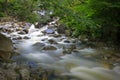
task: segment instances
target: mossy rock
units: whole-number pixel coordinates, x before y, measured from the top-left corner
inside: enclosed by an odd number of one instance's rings
[[[14,53],[13,48],[14,50],[12,42],[9,38],[4,35],[0,33],[0,58],[4,60],[9,60],[11,56],[11,55],[13,51]]]

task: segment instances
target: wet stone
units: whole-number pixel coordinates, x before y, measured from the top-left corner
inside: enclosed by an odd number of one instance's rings
[[[23,38],[19,36],[19,37],[12,38],[12,40],[21,40]]]
[[[50,39],[47,41],[51,44],[57,44],[57,42],[55,40],[51,39]]]
[[[52,36],[56,38],[61,37],[61,35],[60,34],[56,34]]]
[[[46,46],[42,48],[44,49],[42,50],[57,50],[57,48],[53,46]]]
[[[30,37],[26,36],[24,37],[22,38],[24,39],[30,39]]]
[[[68,40],[64,40],[64,43],[70,43],[70,41]]]
[[[32,45],[34,46],[41,47],[41,46],[45,46],[45,44],[43,43],[38,42]]]
[[[46,45],[44,43],[38,42],[32,45],[34,48],[39,50],[40,48],[40,50]]]
[[[23,30],[27,35],[29,31],[28,30],[28,29],[23,29]]]

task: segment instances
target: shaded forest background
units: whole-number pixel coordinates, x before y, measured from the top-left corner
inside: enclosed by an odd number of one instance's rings
[[[120,5],[120,0],[0,0],[0,18],[9,17],[13,17],[19,20],[23,21],[27,21],[32,23],[37,22],[39,22],[43,19],[39,15],[34,12],[44,10],[48,12],[52,11],[54,13],[52,14],[47,14],[50,16],[59,16],[60,18],[60,19],[59,23],[64,25],[66,29],[70,32],[70,36],[75,37],[83,37],[87,38],[92,41],[102,41],[109,44],[113,44],[120,45]],[[46,20],[47,22],[47,19]]]

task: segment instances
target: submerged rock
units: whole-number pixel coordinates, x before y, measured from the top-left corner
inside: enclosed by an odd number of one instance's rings
[[[57,50],[57,48],[53,46],[46,46],[42,49],[45,50]]]
[[[32,45],[35,49],[40,50],[45,46],[45,44],[40,42],[36,42],[36,43]]]
[[[33,46],[40,47],[42,47],[46,45],[44,43],[36,42],[37,43],[33,44]]]

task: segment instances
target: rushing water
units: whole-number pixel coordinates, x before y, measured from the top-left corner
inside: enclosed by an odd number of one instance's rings
[[[26,36],[30,38],[31,39],[13,40],[14,44],[17,49],[17,51],[21,54],[18,56],[13,57],[13,60],[17,61],[18,65],[19,64],[25,63],[33,67],[37,67],[40,66],[46,69],[50,69],[58,71],[60,74],[61,75],[66,75],[76,77],[81,80],[120,80],[120,66],[116,66],[111,69],[106,68],[98,61],[100,60],[96,58],[92,55],[97,55],[97,53],[95,49],[89,48],[85,48],[81,49],[81,45],[79,44],[78,46],[78,41],[74,43],[71,41],[73,40],[67,37],[66,37],[63,33],[61,37],[56,38],[52,36],[49,34],[43,34],[42,31],[46,30],[48,27],[48,25],[45,26],[39,29],[36,29],[33,23],[29,29],[29,30],[28,34],[21,35],[16,32],[12,32],[14,33],[9,34],[9,36],[18,36],[22,37]],[[57,48],[57,50],[42,50],[42,47],[40,46],[32,46],[36,43],[44,43],[44,45],[48,45],[53,46]],[[63,50],[67,50],[71,45],[73,45],[77,46],[77,51],[72,52],[69,54],[63,54]],[[56,40],[55,41],[59,44],[51,44],[47,41],[50,39]],[[69,43],[65,43],[64,40],[66,40],[67,39],[71,42]],[[55,23],[55,21],[54,21],[50,23]],[[58,34],[56,31],[55,34]]]

